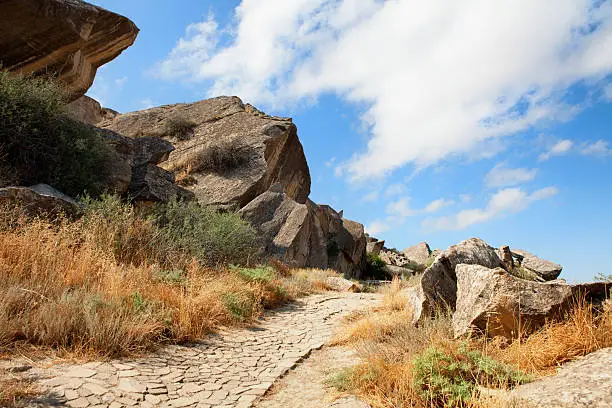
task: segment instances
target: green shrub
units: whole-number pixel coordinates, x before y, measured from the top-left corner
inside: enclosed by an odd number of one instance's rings
[[[194,129],[197,125],[196,123],[182,116],[177,116],[169,119],[165,124],[165,134],[169,136],[174,137],[180,140],[187,140],[193,136]]]
[[[237,272],[240,277],[248,281],[253,282],[268,283],[275,279],[276,275],[274,269],[269,266],[259,266],[255,268],[249,268],[239,267],[232,265],[230,267],[233,271]]]
[[[221,212],[214,208],[200,205],[192,202],[188,203],[174,201],[166,204],[157,205],[153,211],[152,218],[153,222],[160,230],[164,241],[178,250],[183,251],[209,265],[232,263],[245,264],[252,260],[258,249],[256,233],[249,224],[242,219],[238,213],[232,212]]]
[[[245,293],[240,294],[229,292],[222,295],[222,301],[224,305],[233,318],[237,320],[242,321],[251,317],[256,313],[256,303],[254,298]]]
[[[29,185],[43,182],[51,185],[67,194],[75,196],[86,191],[95,194],[100,193],[104,188],[110,151],[102,136],[96,128],[70,119],[63,115],[65,107],[65,94],[61,87],[51,81],[20,76],[0,70],[0,186],[13,185]]]
[[[386,264],[379,256],[372,253],[366,253],[366,276],[373,279],[386,279],[386,274],[384,270]]]
[[[413,359],[414,367],[414,385],[423,400],[435,407],[453,407],[468,403],[477,391],[477,385],[483,385],[488,387],[515,386],[529,381],[528,377],[521,372],[484,355],[478,351],[470,351],[464,342],[456,351],[448,353],[436,347],[429,347]]]

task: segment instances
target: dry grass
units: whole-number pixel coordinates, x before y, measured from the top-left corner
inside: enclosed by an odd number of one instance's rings
[[[32,380],[27,380],[23,378],[8,378],[4,379],[0,379],[0,407],[11,408],[26,407],[26,400],[36,397],[39,393],[39,391]]]
[[[62,221],[60,225],[42,220],[19,221],[9,214],[4,214],[3,220],[10,219],[11,228],[0,229],[0,313],[0,354],[9,354],[17,349],[28,350],[31,345],[57,350],[59,354],[99,357],[124,355],[149,350],[162,343],[195,341],[221,325],[242,324],[259,315],[264,308],[277,306],[298,296],[324,289],[321,283],[332,271],[277,271],[269,267],[265,279],[254,279],[239,268],[208,268],[180,253],[154,253],[163,249],[154,247],[149,240],[151,226],[144,220],[136,222],[122,232],[118,241],[116,228],[100,219],[96,227],[83,228],[82,221]]]
[[[494,389],[508,389],[523,381],[551,373],[561,364],[599,349],[612,346],[612,308],[610,304],[603,310],[595,311],[592,306],[579,301],[568,317],[562,322],[548,324],[528,337],[510,343],[497,339],[474,338],[467,340],[454,340],[450,318],[442,314],[434,319],[424,321],[417,327],[411,324],[412,317],[406,305],[399,282],[394,282],[386,291],[382,304],[369,311],[350,316],[343,330],[335,337],[335,343],[349,345],[356,349],[363,363],[351,369],[343,371],[330,381],[340,390],[354,392],[375,408],[432,407],[444,406],[478,408],[503,406],[503,395],[483,395],[478,392],[478,386]],[[454,400],[451,391],[443,399],[427,392],[446,378],[452,380],[447,386],[468,394],[463,400]],[[486,374],[477,369],[480,364],[495,368]],[[464,372],[453,371],[467,363],[472,364],[472,368]],[[461,375],[466,382],[475,385],[465,390],[461,390]]]

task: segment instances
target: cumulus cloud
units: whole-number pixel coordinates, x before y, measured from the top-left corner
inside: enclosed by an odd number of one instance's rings
[[[369,193],[362,197],[362,201],[367,202],[374,202],[378,201],[379,197],[379,192],[377,191],[373,191]]]
[[[424,229],[428,231],[447,230],[459,230],[464,229],[474,224],[482,223],[501,216],[522,211],[529,207],[534,202],[554,196],[558,193],[557,187],[547,187],[528,194],[519,188],[509,188],[500,190],[491,197],[486,207],[482,208],[470,209],[461,211],[453,215],[438,217],[430,217],[423,220],[421,224]]]
[[[398,200],[389,203],[386,208],[386,213],[390,216],[396,219],[402,219],[418,215],[435,213],[446,207],[454,205],[456,201],[442,198],[430,202],[423,209],[413,209],[411,206],[411,201],[410,197],[403,197]]]
[[[376,220],[369,224],[365,227],[365,231],[370,235],[374,236],[375,235],[389,231],[391,229],[391,225],[387,222],[379,220]]]
[[[575,110],[564,101],[565,90],[581,80],[602,78],[612,70],[612,3],[593,0],[467,0],[462,2],[401,0],[242,0],[229,26],[220,27],[213,17],[189,26],[185,35],[156,70],[164,78],[212,82],[209,95],[227,94],[238,95],[253,103],[269,107],[313,100],[323,93],[333,93],[343,99],[368,107],[361,118],[369,131],[369,141],[350,160],[338,165],[338,172],[353,180],[362,180],[387,174],[395,169],[409,164],[419,169],[455,155],[486,151],[477,147],[525,129],[541,121],[567,120]]]
[[[498,163],[485,177],[485,182],[488,188],[508,187],[531,181],[537,176],[538,169],[517,168],[511,168],[507,167],[506,163]]]
[[[549,159],[554,156],[558,156],[563,155],[569,152],[572,148],[574,144],[571,140],[566,139],[558,142],[551,147],[548,151],[541,154],[538,159],[540,161],[545,161]]]
[[[612,155],[612,148],[610,148],[607,141],[603,140],[599,140],[593,143],[585,145],[581,150],[581,153],[585,155],[602,156],[607,156]]]

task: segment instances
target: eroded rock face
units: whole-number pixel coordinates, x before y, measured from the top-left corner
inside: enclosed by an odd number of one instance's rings
[[[48,75],[57,78],[65,84],[70,92],[73,100],[83,95],[92,84],[98,67],[114,59],[134,42],[139,30],[132,21],[120,15],[78,0],[5,0],[0,3],[0,57],[3,68],[25,74]]]
[[[499,267],[503,269],[505,267],[496,250],[479,238],[470,238],[441,252],[430,267],[425,270],[418,286],[410,291],[409,297],[415,320],[420,319],[423,313],[428,315],[434,313],[438,308],[454,310],[457,300],[457,277],[454,269],[460,264],[480,265],[493,269]]]
[[[491,336],[516,337],[519,331],[519,325],[524,332],[530,332],[542,326],[546,321],[560,319],[573,305],[576,295],[585,297],[592,302],[601,302],[606,296],[606,288],[604,283],[594,283],[575,285],[570,285],[563,283],[540,283],[514,277],[502,268],[491,269],[483,266],[461,264],[456,267],[457,283],[457,297],[456,310],[453,316],[453,326],[456,337],[474,330]]]
[[[384,246],[385,242],[384,240],[380,241],[371,241],[367,242],[366,251],[367,253],[371,253],[375,255],[379,255]]]
[[[85,95],[71,102],[67,106],[67,115],[73,119],[91,125],[95,125],[104,120],[109,120],[118,115],[118,112],[107,108],[103,108],[98,101]]]
[[[429,246],[426,242],[421,242],[421,243],[414,245],[403,250],[402,252],[407,258],[416,263],[420,264],[425,265],[431,254],[431,250]]]
[[[38,184],[31,187],[8,187],[0,189],[0,203],[10,202],[22,205],[27,214],[32,215],[57,215],[62,214],[70,216],[76,215],[81,212],[81,207],[76,201],[46,184]]]
[[[605,348],[592,353],[578,360],[569,363],[560,368],[557,374],[518,387],[510,393],[507,407],[534,407],[563,408],[612,407],[612,370],[612,348]]]
[[[358,277],[365,268],[365,236],[362,225],[343,218],[329,206],[319,206],[309,200],[304,204],[299,203],[284,192],[282,185],[276,184],[267,191],[257,197],[240,210],[241,215],[257,230],[262,238],[262,245],[266,254],[275,257],[292,266],[303,267],[332,268],[349,277]]]
[[[189,182],[183,185],[195,194],[199,202],[206,204],[243,207],[277,183],[281,185],[287,196],[300,204],[306,204],[310,190],[310,174],[302,146],[297,135],[297,129],[290,119],[268,116],[245,104],[237,97],[220,97],[194,103],[166,106],[120,115],[111,120],[102,121],[99,126],[133,138],[144,136],[159,136],[171,142],[176,147],[163,167]]]
[[[536,275],[537,279],[541,281],[550,281],[556,279],[560,274],[562,270],[562,266],[552,262],[538,258],[538,257],[526,251],[518,249],[512,249],[512,255],[517,261],[519,266]]]

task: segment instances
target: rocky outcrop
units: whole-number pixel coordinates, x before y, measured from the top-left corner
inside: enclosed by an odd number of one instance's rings
[[[281,184],[285,193],[299,204],[306,204],[310,191],[310,174],[302,146],[297,135],[297,129],[290,119],[267,116],[245,104],[237,97],[220,97],[194,103],[166,106],[120,115],[111,120],[102,121],[99,126],[133,138],[144,136],[159,136],[172,143],[176,148],[164,166],[182,180],[187,180],[183,185],[195,194],[199,202],[207,204],[243,207],[277,183]]]
[[[384,247],[385,242],[384,240],[380,241],[374,240],[369,240],[366,245],[366,252],[369,253],[376,255],[379,255],[381,251]]]
[[[383,247],[379,253],[379,257],[388,265],[396,266],[401,267],[405,267],[412,264],[411,260],[407,256],[402,253],[398,252],[395,250],[388,249]]]
[[[365,237],[362,225],[349,220],[342,219],[339,214],[328,206],[319,206],[309,200],[304,205],[297,202],[284,192],[282,185],[276,184],[267,191],[257,197],[240,210],[241,215],[259,232],[264,253],[295,267],[305,267],[332,268],[349,277],[359,277],[365,266]]]
[[[429,246],[426,242],[421,242],[421,243],[414,245],[403,250],[402,253],[411,261],[418,264],[425,265],[429,259],[431,255],[431,250]]]
[[[515,266],[523,269],[528,273],[534,275],[536,280],[544,282],[554,280],[559,276],[562,270],[562,266],[552,262],[538,258],[538,257],[526,251],[518,249],[512,249],[511,252],[514,259]]]
[[[121,195],[125,195],[135,202],[167,202],[175,199],[180,200],[190,200],[195,197],[192,193],[175,184],[175,178],[172,173],[157,166],[167,160],[174,147],[167,141],[154,137],[146,137],[135,139],[129,138],[107,129],[102,129],[102,135],[112,148],[109,163],[107,183],[106,188],[110,191]]]
[[[438,255],[431,266],[425,270],[417,286],[409,290],[406,294],[410,301],[410,305],[413,310],[413,318],[418,321],[422,316],[432,314],[441,309],[449,309],[454,311],[457,300],[457,277],[454,269],[460,264],[479,265],[493,269],[499,267],[503,269],[505,267],[496,250],[480,239],[476,238],[471,238],[451,247]]]
[[[96,6],[77,0],[5,0],[0,3],[0,62],[5,69],[25,74],[46,75],[57,78],[64,83],[72,96],[73,100],[82,96],[92,84],[98,67],[114,59],[134,42],[139,30],[129,19]]]
[[[104,120],[109,120],[118,115],[118,112],[110,109],[101,107],[100,103],[94,99],[85,95],[67,104],[66,115],[74,120],[88,124],[95,125]]]
[[[560,368],[557,374],[518,387],[509,394],[507,407],[524,407],[571,408],[612,407],[612,373],[610,369],[612,365],[612,348],[605,348],[592,353],[578,360],[567,364]]]
[[[50,186],[45,184],[38,184],[31,187],[8,187],[0,189],[0,203],[12,203],[21,205],[27,214],[32,216],[45,215],[61,215],[74,216],[81,212],[81,206],[71,198],[56,190]]]
[[[540,283],[514,277],[502,268],[491,269],[483,266],[461,264],[456,267],[457,283],[457,295],[456,310],[453,316],[453,327],[456,336],[461,336],[473,330],[491,336],[516,337],[519,332],[528,333],[540,327],[547,321],[561,319],[574,303],[577,296],[584,296],[589,302],[602,302],[610,290],[604,283],[594,283],[575,285],[570,285],[563,283]]]

